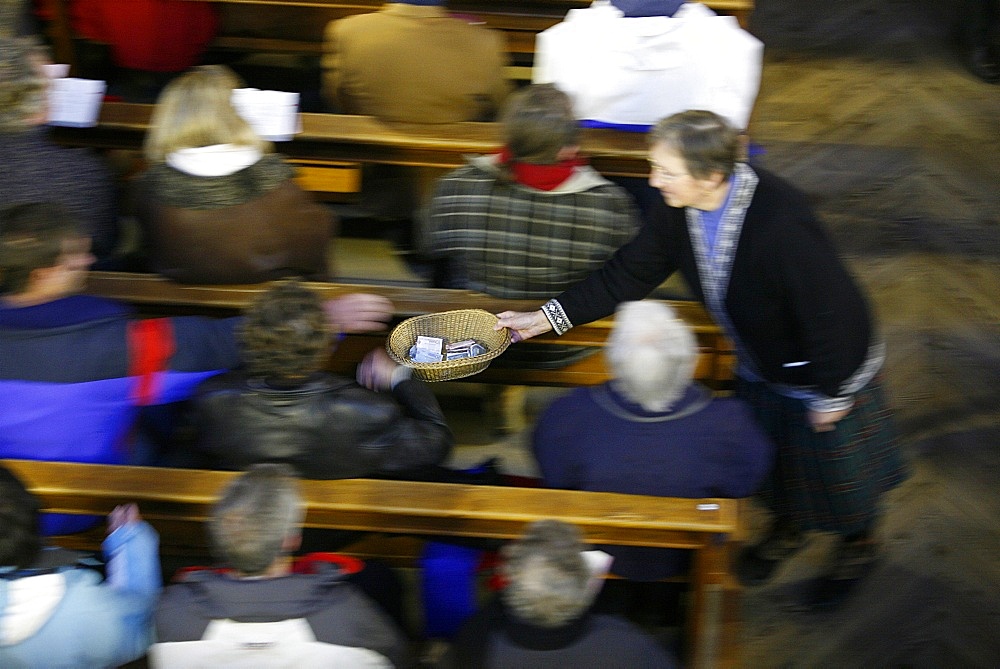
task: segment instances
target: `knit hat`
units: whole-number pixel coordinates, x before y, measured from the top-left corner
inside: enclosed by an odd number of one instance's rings
[[[611,0],[611,4],[623,12],[625,17],[673,16],[684,2],[684,0]]]

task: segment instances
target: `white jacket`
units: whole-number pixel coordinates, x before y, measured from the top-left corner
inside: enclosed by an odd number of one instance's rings
[[[739,27],[735,17],[719,16],[700,3],[685,3],[674,16],[627,18],[606,0],[595,0],[589,8],[570,10],[564,21],[537,35],[533,83],[552,83],[571,96],[577,118],[612,124],[651,125],[670,114],[691,109],[705,109],[722,115],[738,128],[745,129],[759,88],[764,43]]]

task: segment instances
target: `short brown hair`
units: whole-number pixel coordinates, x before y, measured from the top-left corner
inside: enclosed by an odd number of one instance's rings
[[[658,122],[649,135],[650,145],[664,144],[677,152],[685,162],[688,172],[697,179],[704,179],[717,172],[721,173],[724,179],[728,179],[732,172],[737,159],[739,146],[739,132],[724,118],[712,112],[703,110],[688,110],[667,117]]]
[[[523,88],[510,96],[501,118],[504,140],[514,159],[522,162],[540,164],[552,164],[557,162],[560,149],[578,144],[579,130],[573,113],[571,101],[566,94],[551,84],[534,84]]]
[[[296,280],[284,280],[275,283],[250,306],[240,333],[248,373],[253,377],[283,379],[295,379],[304,378],[321,369],[330,351],[331,332],[319,296]]]
[[[51,203],[26,203],[0,208],[0,294],[15,294],[25,291],[33,270],[54,267],[59,261],[65,241],[84,236],[79,226],[62,205]]]

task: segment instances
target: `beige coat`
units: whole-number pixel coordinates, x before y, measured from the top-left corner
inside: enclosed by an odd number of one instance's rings
[[[352,16],[331,22],[326,29],[323,61],[324,75],[323,90],[327,103],[337,112],[371,115],[390,121],[413,123],[443,123],[477,120],[492,120],[509,90],[504,71],[506,56],[504,39],[499,32],[450,17],[443,7],[390,3],[377,12]]]

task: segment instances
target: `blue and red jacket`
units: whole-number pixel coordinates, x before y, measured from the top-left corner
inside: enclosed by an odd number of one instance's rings
[[[124,304],[93,296],[77,295],[30,307],[11,308],[0,305],[0,458],[12,458],[122,464],[130,463],[130,436],[139,407],[183,400],[206,378],[239,364],[240,356],[233,329],[238,320],[186,317],[137,320]],[[43,529],[48,534],[72,532],[92,524],[88,519],[47,516]]]

